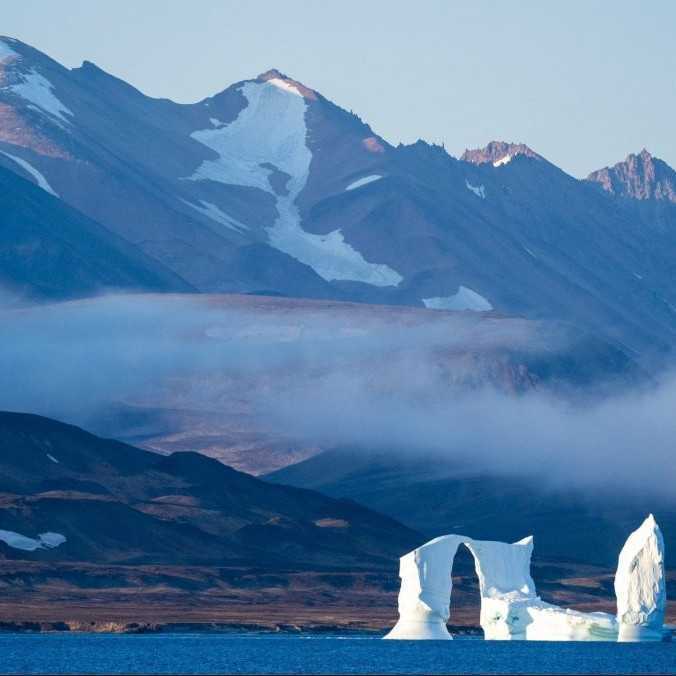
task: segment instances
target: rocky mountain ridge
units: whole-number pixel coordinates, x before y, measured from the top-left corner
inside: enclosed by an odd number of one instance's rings
[[[492,309],[508,315],[564,320],[598,333],[638,353],[670,350],[676,339],[676,289],[669,252],[676,246],[676,207],[670,200],[628,200],[570,177],[523,144],[492,143],[459,159],[423,142],[394,148],[365,123],[311,88],[273,69],[194,104],[180,105],[166,99],[152,99],[89,62],[70,70],[23,43],[2,37],[0,56],[0,165],[26,179],[47,185],[65,202],[124,239],[201,292],[258,293],[483,312]],[[665,182],[655,194],[668,194]]]

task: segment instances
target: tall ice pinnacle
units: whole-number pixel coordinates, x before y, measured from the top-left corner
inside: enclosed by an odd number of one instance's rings
[[[620,553],[614,585],[617,601],[617,614],[620,641],[662,640],[666,598],[664,555],[664,541],[659,527],[651,513],[645,520],[641,526],[630,535]]]

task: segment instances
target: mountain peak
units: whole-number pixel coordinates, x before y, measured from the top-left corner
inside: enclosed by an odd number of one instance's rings
[[[514,143],[502,141],[491,141],[484,148],[466,149],[460,160],[477,164],[491,163],[496,167],[506,164],[512,160],[516,155],[522,155],[540,160],[544,159],[529,147],[522,143]]]
[[[267,82],[287,91],[293,93],[300,95],[309,100],[317,100],[317,92],[306,86],[302,83],[288,76],[275,68],[271,68],[257,76],[256,80],[260,82]]]
[[[613,194],[640,200],[663,200],[676,203],[676,172],[665,162],[651,154],[647,149],[643,148],[638,154],[630,153],[624,160],[611,167],[606,167],[591,173],[586,180],[598,183],[605,190]]]

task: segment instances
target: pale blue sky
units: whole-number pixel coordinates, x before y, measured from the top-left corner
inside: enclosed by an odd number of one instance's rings
[[[656,0],[644,3],[620,0],[513,1],[373,0],[300,1],[158,0],[2,0],[0,32],[28,42],[69,67],[87,59],[150,94],[184,102],[198,100],[274,66],[314,88],[338,104],[357,113],[388,141],[409,143],[419,138],[441,143],[454,155],[493,139],[523,141],[572,174],[581,176],[645,147],[676,167],[676,1]]]

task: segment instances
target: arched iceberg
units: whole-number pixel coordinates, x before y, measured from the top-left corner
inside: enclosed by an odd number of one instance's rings
[[[663,540],[654,518],[650,515],[638,530],[631,534],[620,555],[615,583],[618,606],[618,617],[605,613],[584,613],[545,602],[538,596],[530,572],[533,538],[528,537],[512,544],[494,541],[475,540],[459,534],[450,534],[436,538],[400,558],[401,585],[398,599],[399,619],[395,626],[384,638],[416,640],[451,640],[447,625],[452,584],[451,569],[458,547],[462,544],[468,547],[474,558],[480,588],[481,602],[480,621],[486,640],[516,640],[601,641],[660,640],[670,633],[662,628],[666,603]]]

